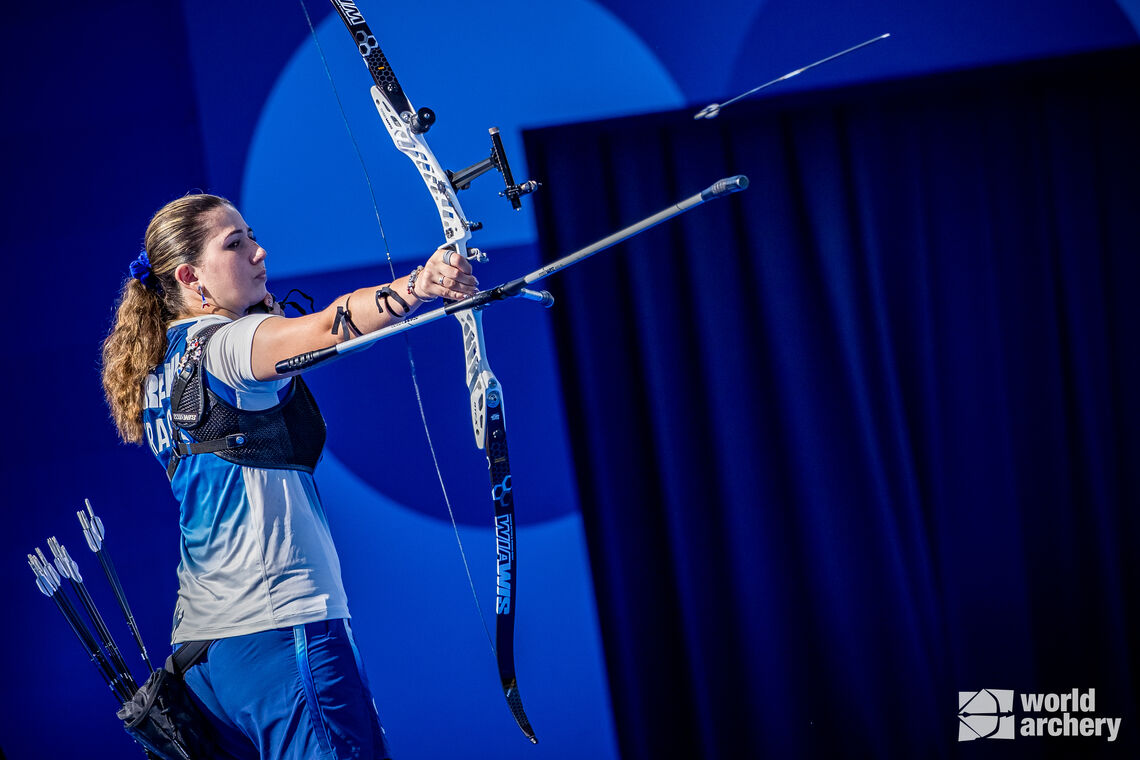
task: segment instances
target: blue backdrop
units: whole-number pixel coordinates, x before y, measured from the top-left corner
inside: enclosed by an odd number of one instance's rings
[[[1097,715],[1123,719],[1117,740],[1019,737],[994,757],[1132,757],[1136,754],[1138,541],[1140,373],[1136,243],[1140,116],[1125,96],[1140,71],[1140,47],[1128,52],[748,103],[712,126],[666,115],[528,132],[528,154],[540,175],[563,178],[539,203],[541,238],[553,255],[662,206],[715,177],[744,170],[753,180],[749,191],[656,229],[562,276],[564,301],[580,307],[556,312],[564,387],[595,576],[614,702],[623,757],[972,757],[988,749],[958,743],[957,696],[984,688],[1039,694],[1094,690]],[[601,282],[626,291],[597,309]],[[1008,723],[1034,717],[1019,706]]]
[[[115,607],[82,545],[74,513],[88,496],[107,521],[109,542],[152,652],[167,640],[176,553],[174,507],[164,479],[144,450],[117,444],[98,384],[98,346],[110,323],[112,301],[154,209],[193,188],[235,198],[267,245],[275,292],[300,284],[322,301],[360,283],[386,279],[384,257],[361,173],[299,5],[255,2],[69,4],[6,8],[2,29],[4,170],[2,242],[15,315],[1,380],[14,415],[2,457],[8,521],[0,536],[0,566],[11,595],[2,635],[0,745],[9,758],[53,756],[118,757],[135,753],[109,714],[115,707],[49,603],[34,589],[24,554],[54,534],[71,547],[109,618]],[[360,635],[385,719],[401,756],[612,757],[656,746],[666,725],[699,725],[670,745],[713,756],[726,748],[708,742],[710,705],[681,701],[636,719],[637,694],[650,687],[676,693],[679,683],[636,651],[663,595],[672,595],[670,555],[645,565],[644,593],[610,595],[605,545],[584,535],[607,525],[596,509],[593,452],[565,420],[579,413],[587,380],[564,372],[590,356],[556,342],[551,314],[509,303],[487,313],[490,357],[507,391],[520,527],[519,679],[541,745],[531,748],[505,710],[442,503],[412,496],[436,476],[423,439],[376,451],[372,419],[419,426],[403,342],[396,341],[312,376],[332,433],[320,474]],[[548,168],[557,151],[536,137],[524,151],[522,130],[666,110],[663,125],[687,123],[689,112],[887,30],[892,40],[786,83],[810,103],[820,89],[1135,44],[1136,0],[995,7],[983,2],[912,4],[729,2],[697,8],[580,0],[547,4],[499,3],[490,9],[450,1],[407,8],[361,2],[413,101],[440,113],[430,140],[447,166],[457,169],[486,154],[486,126],[501,127],[518,176],[537,175],[552,200],[577,192],[600,203],[587,217],[559,216],[563,224],[607,230],[641,209],[598,189],[644,183],[664,159],[703,183],[708,156],[683,150],[582,184]],[[493,596],[485,464],[469,440],[457,329],[441,322],[411,338],[433,436],[484,604]],[[393,151],[367,100],[368,81],[344,32],[323,7],[311,3],[319,38],[377,191],[397,272],[435,246],[438,230],[411,166]],[[532,211],[508,213],[487,178],[462,199],[487,228],[476,239],[493,257],[479,277],[490,282],[538,264],[538,226]],[[612,517],[631,520],[668,489],[668,468],[629,488]],[[645,369],[611,363],[607,382],[590,401],[613,403],[608,387],[645,387]],[[817,471],[778,447],[754,464],[811,482]],[[789,291],[765,319],[797,335],[796,310],[819,299]],[[813,619],[866,627],[870,620],[857,597],[838,610],[821,602]],[[700,629],[669,624],[647,632],[685,651],[704,643]],[[748,722],[782,700],[775,686],[732,711]],[[831,533],[836,493],[819,493],[817,521],[798,529]],[[851,283],[851,299],[866,295],[851,274],[820,269],[814,288]],[[797,674],[791,663],[786,673],[828,689],[850,687],[823,669]],[[667,406],[643,409],[632,430],[649,431],[673,413]],[[748,619],[733,619],[725,629],[728,640],[746,644],[757,629]],[[952,689],[980,687],[974,680],[1005,677],[986,660]],[[824,210],[865,198],[858,186],[815,201]],[[759,488],[739,495],[760,520],[773,500]],[[804,416],[851,408],[846,400],[802,401]],[[826,193],[828,162],[801,178],[810,192]],[[584,300],[568,292],[556,320],[582,317]],[[996,532],[993,547],[1020,547],[1022,525]],[[609,298],[589,308],[620,315],[638,302]],[[713,382],[703,403],[727,403],[739,393]],[[1074,679],[1099,673],[1057,652],[1040,655],[1073,664]],[[364,383],[381,402],[360,402],[343,389]],[[1010,371],[1033,372],[1037,365],[1013,350]],[[703,669],[691,667],[680,683],[700,692]],[[789,414],[785,427],[809,440],[802,416]],[[952,732],[955,694],[929,693],[928,700],[945,700]],[[826,235],[831,220],[806,218],[801,225]],[[693,627],[705,611],[678,608],[679,617]],[[1033,415],[1008,422],[1015,430],[1036,431]],[[976,199],[999,215],[1004,194]],[[568,155],[587,158],[603,144],[587,142]],[[970,373],[963,375],[955,391],[971,399]],[[594,588],[600,588],[605,626],[599,627]],[[1060,239],[1068,231],[1043,227],[1042,240]],[[779,353],[781,372],[795,373],[797,364]],[[1081,156],[1074,143],[1060,143],[1059,154]],[[1040,570],[1038,556],[1026,555],[1027,574]],[[736,204],[737,227],[754,213]],[[754,570],[746,551],[732,567]],[[928,461],[943,467],[943,451],[931,449]],[[686,193],[697,188],[677,182],[660,186]],[[572,243],[547,231],[548,247]],[[1013,688],[1034,688],[1019,670]],[[610,686],[623,730],[611,716]],[[953,527],[929,525],[936,539]],[[614,333],[634,329],[615,319]],[[734,463],[730,447],[717,460]]]

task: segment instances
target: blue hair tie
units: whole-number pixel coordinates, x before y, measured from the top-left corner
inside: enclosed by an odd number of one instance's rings
[[[129,270],[132,277],[139,280],[144,287],[159,290],[159,285],[157,276],[153,273],[147,252],[144,248],[135,260],[130,263]]]

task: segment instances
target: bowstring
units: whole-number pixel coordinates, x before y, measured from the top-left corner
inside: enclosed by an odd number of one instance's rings
[[[404,339],[409,362],[412,384],[431,457],[459,550],[469,585],[481,623],[493,654],[498,654],[480,603],[470,567],[444,480],[438,458],[429,429],[409,336],[405,334]],[[366,163],[352,129],[315,28],[304,0],[299,1],[338,107],[339,112],[358,160],[368,188],[374,213],[384,247],[387,262],[392,280],[396,279],[395,271],[390,248],[384,229],[378,202]]]

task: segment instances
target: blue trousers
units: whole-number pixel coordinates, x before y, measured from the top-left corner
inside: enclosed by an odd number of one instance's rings
[[[218,757],[227,760],[384,760],[390,755],[351,633],[344,620],[332,620],[217,640],[210,645],[206,659],[185,672],[185,681],[218,734]]]

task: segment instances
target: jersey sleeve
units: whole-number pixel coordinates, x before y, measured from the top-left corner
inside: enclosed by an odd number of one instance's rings
[[[282,317],[266,314],[244,316],[219,328],[206,345],[205,367],[211,375],[237,391],[254,392],[275,392],[289,384],[289,378],[266,381],[257,380],[254,376],[252,366],[252,344],[256,330],[266,319]]]

